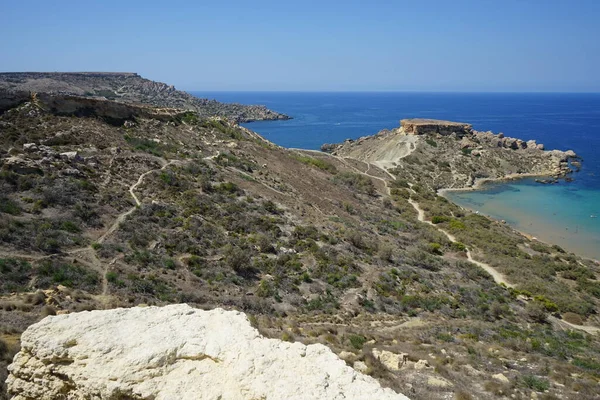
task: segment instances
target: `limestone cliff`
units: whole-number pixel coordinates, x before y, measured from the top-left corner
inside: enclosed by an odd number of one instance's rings
[[[453,134],[461,136],[472,134],[472,126],[466,123],[446,121],[430,119],[403,119],[401,122],[401,131],[406,134],[411,135],[439,134],[445,136]]]
[[[161,308],[155,307],[96,311],[49,317],[30,327],[22,336],[22,347],[9,370],[8,389],[14,400],[67,398],[74,399],[228,399],[407,399],[402,395],[381,387],[374,379],[356,372],[323,345],[306,345],[264,338],[253,328],[243,313],[218,309],[203,311],[184,305],[174,305]]]
[[[97,98],[129,103],[188,110],[192,110],[205,117],[214,116],[224,117],[239,122],[246,122],[256,120],[266,120],[289,119],[286,115],[270,110],[263,106],[234,104],[223,103],[213,100],[198,98],[167,84],[146,79],[134,73],[82,72],[75,73],[53,72],[15,72],[11,73],[0,73],[0,111],[14,106],[14,104],[3,104],[8,98],[13,97],[15,92],[33,93],[44,93]]]

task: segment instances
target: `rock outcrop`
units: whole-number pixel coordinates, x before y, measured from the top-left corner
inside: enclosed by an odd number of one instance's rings
[[[460,137],[471,134],[472,132],[472,126],[466,123],[429,119],[424,119],[416,118],[414,119],[404,119],[400,121],[401,128],[400,131],[408,135],[440,134],[440,135],[447,136],[454,134]]]
[[[546,176],[556,179],[565,177],[580,165],[571,163],[579,158],[573,151],[545,150],[544,145],[532,140],[527,141],[506,136],[502,133],[482,132],[472,129],[471,125],[466,123],[426,119],[402,119],[400,127],[392,130],[384,130],[372,136],[362,137],[354,141],[326,145],[321,149],[337,156],[352,158],[384,168],[402,179],[411,179],[418,175],[420,183],[436,190],[444,188],[464,188],[473,186],[477,179],[500,179],[527,175]],[[432,173],[423,173],[423,169]]]
[[[48,317],[27,329],[22,336],[22,348],[9,368],[8,391],[14,400],[67,398],[106,399],[314,399],[407,399],[402,395],[381,387],[377,381],[354,370],[322,344],[306,345],[264,338],[250,324],[243,313],[218,309],[203,311],[184,305],[174,305],[161,308],[154,307],[85,312]]]

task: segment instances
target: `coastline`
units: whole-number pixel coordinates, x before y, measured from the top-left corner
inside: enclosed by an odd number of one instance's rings
[[[545,244],[549,246],[558,245],[565,248],[566,251],[573,253],[584,259],[590,260],[596,263],[600,263],[600,257],[582,255],[580,251],[572,249],[570,245],[566,243],[558,243],[554,240],[550,239],[540,239],[536,233],[530,233],[521,229],[516,228],[513,224],[508,223],[502,219],[492,216],[485,212],[457,203],[447,196],[448,193],[457,192],[469,192],[485,190],[485,184],[517,181],[528,178],[538,178],[552,176],[552,174],[528,173],[510,174],[500,178],[485,178],[477,179],[473,185],[465,188],[443,188],[438,190],[437,194],[445,198],[454,204],[466,210],[483,215],[499,224],[506,224],[516,233],[522,236],[528,240]]]
[[[500,183],[504,182],[517,181],[522,179],[531,178],[543,178],[553,176],[553,173],[516,173],[512,174],[509,174],[499,178],[483,178],[475,179],[475,182],[471,186],[460,188],[446,188],[438,189],[436,193],[441,196],[445,197],[445,193],[452,192],[467,192],[472,191],[483,190],[483,185],[490,183]],[[561,178],[565,178],[562,175]]]

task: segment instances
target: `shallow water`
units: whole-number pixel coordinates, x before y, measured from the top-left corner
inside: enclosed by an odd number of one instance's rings
[[[481,213],[506,222],[517,230],[528,233],[543,241],[559,245],[568,250],[584,256],[600,260],[600,217],[600,206],[600,191],[579,189],[573,184],[563,183],[555,185],[541,185],[530,179],[516,182],[492,183],[485,185],[482,190],[474,191],[448,192],[444,195],[450,200],[466,208],[480,211]]]
[[[600,94],[512,93],[342,93],[230,92],[205,93],[191,92],[200,97],[214,98],[221,101],[248,104],[262,104],[295,118],[288,121],[267,121],[244,124],[280,146],[319,149],[321,144],[340,142],[346,139],[375,134],[381,129],[398,127],[399,119],[416,117],[444,119],[471,123],[476,130],[490,130],[526,140],[535,139],[550,149],[573,150],[584,159],[581,172],[574,174],[575,182],[544,185],[527,180],[487,185],[483,191],[448,194],[458,204],[506,221],[517,229],[585,256],[600,259]]]

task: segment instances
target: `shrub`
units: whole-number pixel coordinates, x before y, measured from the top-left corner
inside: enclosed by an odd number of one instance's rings
[[[456,219],[452,219],[449,223],[449,228],[454,231],[459,230],[463,230],[467,228],[463,222]]]
[[[0,212],[12,215],[17,215],[21,214],[22,211],[20,207],[17,203],[6,197],[0,197]]]
[[[393,253],[393,249],[391,246],[387,245],[384,244],[379,247],[379,250],[378,255],[381,260],[388,261],[392,261]]]
[[[124,135],[124,139],[136,150],[137,150],[149,153],[159,157],[163,156],[165,152],[169,147],[149,139],[133,137],[129,135]]]
[[[55,260],[44,260],[36,269],[38,277],[37,284],[42,287],[47,287],[59,284],[72,288],[78,288],[92,291],[97,288],[100,280],[97,273],[81,266],[62,263]]]
[[[446,222],[450,221],[450,218],[446,216],[444,216],[436,215],[431,218],[431,222],[434,224],[437,224]]]
[[[524,385],[530,389],[534,390],[538,392],[543,392],[549,389],[550,385],[546,379],[539,378],[533,375],[524,375],[522,378]]]
[[[466,251],[466,247],[463,243],[459,242],[453,242],[451,245],[452,249],[456,251],[462,252]]]
[[[396,179],[391,182],[390,185],[391,188],[408,188],[410,187],[407,180],[403,179]]]
[[[541,323],[545,323],[547,320],[547,313],[545,307],[537,301],[531,301],[526,305],[525,310],[528,317],[535,322]]]
[[[578,314],[571,312],[567,312],[562,315],[564,320],[570,323],[577,325],[582,325],[584,322],[581,316]]]
[[[437,147],[438,146],[436,141],[430,138],[425,139],[426,143],[433,147]]]
[[[334,177],[334,181],[345,185],[358,191],[372,196],[376,196],[376,190],[375,186],[370,178],[361,174],[357,173],[348,172],[344,172],[339,174]]]
[[[252,267],[250,263],[251,257],[248,251],[243,249],[238,246],[234,245],[228,245],[225,247],[224,254],[226,263],[235,271],[240,274],[243,274],[251,271]]]
[[[370,248],[369,247],[363,236],[360,232],[356,231],[349,231],[346,235],[346,239],[355,247],[362,250],[367,250]]]
[[[332,164],[326,161],[307,156],[295,156],[294,158],[304,164],[315,167],[333,174],[337,173],[336,167]]]
[[[262,279],[264,280],[261,280],[259,285],[256,291],[257,296],[265,298],[273,296],[277,293],[275,288],[273,284],[269,281]]]
[[[229,182],[225,182],[215,186],[214,189],[215,191],[223,193],[234,194],[243,193],[243,192],[235,183]]]
[[[589,358],[574,358],[572,362],[574,366],[575,365],[579,367],[596,373],[600,373],[600,361]]]
[[[0,258],[0,293],[4,293],[16,291],[23,291],[26,289],[30,279],[31,271],[31,265],[26,262],[11,258]]]
[[[315,227],[311,225],[306,225],[308,226],[295,226],[293,234],[294,238],[301,240],[310,239],[315,240],[315,241],[319,239],[319,233],[316,227]]]
[[[442,247],[441,244],[433,242],[428,244],[428,251],[433,254],[439,255],[443,254],[442,249],[441,251]]]
[[[353,334],[348,338],[352,347],[353,347],[358,350],[362,349],[367,340],[365,336]]]

